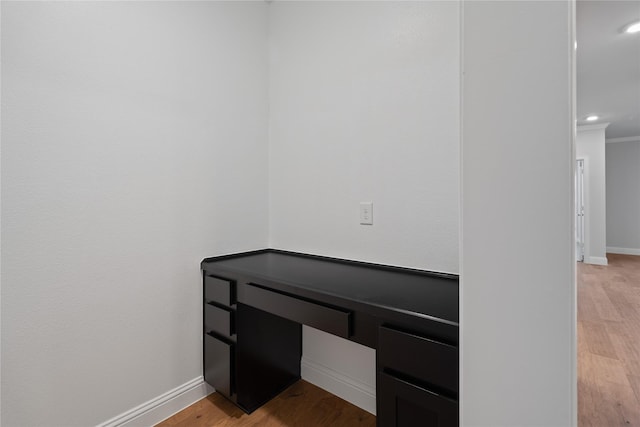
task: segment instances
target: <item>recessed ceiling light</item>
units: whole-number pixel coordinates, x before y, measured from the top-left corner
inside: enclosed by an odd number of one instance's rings
[[[598,120],[599,117],[596,115],[593,115],[589,116],[584,120],[589,121],[594,121]]]
[[[629,25],[625,28],[625,32],[627,33],[631,33],[631,34],[640,32],[640,20]]]

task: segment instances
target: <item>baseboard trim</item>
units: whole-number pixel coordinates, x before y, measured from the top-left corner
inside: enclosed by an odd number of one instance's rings
[[[152,426],[168,418],[181,410],[212,393],[214,390],[204,382],[202,375],[181,385],[163,394],[98,425],[97,427],[145,427]]]
[[[601,265],[605,266],[608,265],[608,261],[606,257],[585,257],[585,261],[584,262],[588,264]]]
[[[640,256],[640,249],[632,248],[609,247],[607,247],[607,248],[607,252],[610,253],[619,254],[632,255],[636,255]]]
[[[345,400],[374,415],[376,414],[376,393],[375,388],[343,374],[323,365],[303,357],[301,361],[301,375],[303,379]]]

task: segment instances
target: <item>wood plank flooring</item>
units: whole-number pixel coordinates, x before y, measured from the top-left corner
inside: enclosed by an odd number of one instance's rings
[[[577,275],[578,299],[578,424],[581,427],[591,427],[640,426],[640,256],[608,254],[609,266],[601,266],[578,263]]]
[[[578,423],[580,427],[640,427],[640,257],[608,254],[609,266],[600,266],[578,263]],[[340,427],[375,426],[374,416],[304,381],[299,381],[249,416],[217,394],[212,394],[161,423],[158,427],[240,427],[249,426],[282,427],[298,426],[303,427],[325,426]]]
[[[192,405],[159,424],[157,427],[241,427],[251,426],[272,427],[318,427],[322,426],[343,427],[374,427],[376,422],[375,416],[307,382],[300,380],[265,405],[248,415],[218,394],[214,393]]]

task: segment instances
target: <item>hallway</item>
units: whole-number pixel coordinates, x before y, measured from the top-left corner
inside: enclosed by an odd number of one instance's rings
[[[640,426],[640,256],[608,254],[609,266],[602,266],[578,263],[577,270],[578,304],[578,422],[579,427]]]

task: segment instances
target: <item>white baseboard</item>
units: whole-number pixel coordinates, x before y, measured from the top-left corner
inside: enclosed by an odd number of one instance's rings
[[[376,414],[376,393],[375,388],[361,382],[325,366],[303,357],[301,361],[301,378],[345,400],[374,415]]]
[[[608,265],[608,261],[606,257],[585,257],[584,263],[590,264],[601,265],[605,266]]]
[[[611,247],[607,247],[607,251],[608,253],[621,254],[632,255],[636,255],[640,256],[640,249],[634,248],[629,248]]]
[[[147,427],[152,426],[168,418],[183,409],[212,393],[214,389],[207,385],[204,381],[202,376],[200,376],[140,405],[98,425],[97,427]]]

